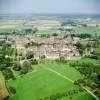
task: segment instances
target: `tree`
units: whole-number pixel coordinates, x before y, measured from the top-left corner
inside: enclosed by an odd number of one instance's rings
[[[78,49],[80,55],[82,56],[83,54],[83,50],[82,49]]]
[[[23,62],[22,63],[21,74],[26,74],[31,68],[32,70],[32,66],[30,62],[29,61],[25,61]]]
[[[33,65],[38,64],[38,61],[36,59],[32,59],[31,62]]]
[[[28,73],[28,69],[27,68],[23,68],[22,67],[21,72],[20,74],[24,74]]]
[[[0,70],[3,70],[7,68],[7,67],[11,67],[13,64],[13,60],[10,56],[12,55],[12,51],[11,44],[10,42],[5,42],[5,44],[4,42],[0,48]]]
[[[9,89],[9,90],[12,94],[16,94],[16,89],[14,87],[10,86]]]
[[[99,82],[100,80],[100,71],[97,75]]]
[[[13,72],[12,72],[10,68],[6,68],[6,69],[2,71],[5,78],[5,79],[9,80],[7,79],[14,78]]]
[[[12,55],[13,49],[11,47],[11,42],[6,42],[4,43],[3,43],[2,47],[2,51],[4,55],[8,55],[8,56]]]
[[[14,65],[13,70],[18,71],[22,70],[21,69],[21,67],[20,63],[16,62]]]
[[[31,63],[28,61],[24,61],[23,63],[23,67],[30,69],[31,67]]]
[[[53,33],[52,36],[56,36],[55,37],[59,35],[57,33]]]
[[[32,30],[33,34],[35,34],[38,30],[39,29],[35,28]]]
[[[78,41],[75,45],[77,48],[81,56],[82,54],[83,56],[83,53],[85,49],[84,45],[83,45],[79,42]]]
[[[83,33],[82,33],[78,36],[83,39],[90,38],[92,37],[91,34]]]
[[[74,21],[70,20],[62,22],[61,26],[65,26],[69,24],[72,25],[76,24],[75,23]]]
[[[25,30],[26,33],[31,33],[32,31],[32,29],[30,28],[26,29]]]
[[[87,27],[87,24],[80,24],[84,27]]]
[[[34,55],[32,51],[28,51],[26,54],[26,58],[29,59],[34,58]]]

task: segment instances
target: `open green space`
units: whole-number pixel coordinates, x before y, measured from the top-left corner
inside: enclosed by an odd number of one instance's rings
[[[59,73],[64,76],[70,78],[72,80],[76,80],[83,77],[80,73],[73,68],[68,66],[66,63],[58,63],[54,61],[43,61],[41,62],[37,65],[38,69],[39,70],[35,70],[25,75],[22,76],[24,77],[19,77],[15,80],[9,80],[7,83],[8,86],[12,86],[15,87],[16,91],[16,93],[15,95],[10,97],[10,100],[38,100],[39,98],[43,98],[47,96],[49,96],[56,93],[61,93],[67,90],[74,89],[72,88],[77,88],[79,87],[73,84],[73,83],[68,80],[57,74],[58,73]],[[92,95],[91,97],[88,93],[84,92],[79,93],[74,95],[72,95],[73,100],[80,100],[80,96],[82,99],[83,100],[92,100]],[[49,69],[56,71],[57,73],[52,72],[53,71],[47,70],[47,68],[51,68]],[[68,99],[63,98],[60,100],[69,100],[69,97],[65,97]],[[36,65],[35,66],[36,68]],[[34,69],[34,66],[33,67]]]

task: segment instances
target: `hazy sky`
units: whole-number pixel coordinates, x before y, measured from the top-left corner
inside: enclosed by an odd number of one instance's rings
[[[99,13],[100,15],[100,0],[0,0],[0,13],[75,13],[90,14],[97,13],[95,14]]]

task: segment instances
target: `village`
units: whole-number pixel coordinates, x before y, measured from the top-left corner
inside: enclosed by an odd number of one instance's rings
[[[14,41],[13,42],[13,43],[12,47],[18,50],[18,52],[25,53],[28,51],[32,51],[34,55],[35,58],[38,59],[40,59],[38,58],[44,56],[48,59],[56,59],[62,57],[64,57],[64,59],[70,59],[68,60],[73,59],[80,58],[80,55],[77,49],[73,44],[79,41],[79,39],[75,40],[72,40],[71,37],[64,38],[58,37],[52,37],[54,36],[48,37],[43,37],[34,35],[34,36],[29,35],[24,37],[16,36],[8,36],[8,40]],[[31,45],[33,43],[38,45],[28,46]],[[29,47],[26,47],[27,46]]]
[[[72,97],[74,93],[74,91],[77,91],[77,96],[78,95],[80,95],[78,93],[86,93],[90,96],[99,99],[92,93],[96,93],[94,91],[86,90],[87,88],[83,88],[84,84],[85,85],[92,88],[92,85],[94,88],[94,84],[90,83],[90,80],[95,81],[91,79],[87,79],[91,76],[92,78],[92,72],[96,73],[99,77],[98,68],[99,70],[99,41],[100,36],[99,33],[99,24],[96,23],[97,21],[91,27],[86,23],[81,23],[81,21],[85,20],[84,19],[79,22],[73,21],[63,21],[55,19],[53,20],[52,18],[48,20],[38,20],[34,21],[28,20],[10,20],[11,24],[15,25],[16,23],[16,28],[11,29],[9,27],[9,31],[1,25],[2,29],[1,28],[0,41],[0,61],[1,79],[3,85],[1,87],[1,93],[0,97],[4,99],[7,98],[11,98],[16,97],[16,93],[17,95],[21,90],[17,86],[17,81],[19,81],[18,86],[20,87],[26,88],[26,92],[28,87],[30,88],[28,92],[30,92],[30,91],[33,86],[32,93],[37,91],[38,87],[38,84],[45,92],[45,88],[48,92],[48,90],[51,85],[51,89],[54,84],[55,84],[54,88],[56,87],[56,83],[55,82],[57,81],[57,83],[61,83],[61,87],[65,86],[64,90],[67,85],[67,83],[69,83],[68,87],[72,84],[76,87],[75,85],[80,86],[77,88],[72,89],[74,90],[67,90],[67,92],[62,92],[60,99],[61,98],[66,94],[70,96],[70,92],[72,92]],[[49,95],[43,96],[45,97],[39,96],[33,97],[33,95],[31,95],[34,99],[32,100],[36,100],[40,97],[40,100],[45,100],[45,98],[50,98]],[[50,96],[53,97],[59,98],[59,95],[55,94],[55,92],[53,96],[52,91],[49,92],[51,92]],[[61,82],[61,77],[65,79],[63,80],[68,79],[65,85],[62,80]],[[4,25],[8,24],[10,25],[9,21],[4,21],[6,22]],[[58,84],[57,88],[58,94],[59,92],[59,86]],[[14,87],[12,83],[9,82],[14,82],[15,86]],[[48,85],[48,87],[44,88],[44,85]],[[20,84],[20,80],[21,80],[23,84]],[[43,86],[39,83],[42,83],[43,81]],[[35,85],[33,84],[37,84],[37,86],[33,87]],[[2,30],[5,31],[2,34]],[[58,81],[57,80],[57,76],[59,78]],[[56,79],[53,82],[52,79]],[[95,79],[98,81],[98,78]],[[35,88],[36,87],[36,91],[34,90]],[[25,97],[27,96],[23,96],[23,98]],[[46,100],[50,100],[52,99],[48,99]],[[22,85],[25,84],[26,86]],[[98,93],[98,90],[94,90],[97,91]],[[83,78],[84,75],[84,80]],[[29,84],[31,83],[32,85]]]

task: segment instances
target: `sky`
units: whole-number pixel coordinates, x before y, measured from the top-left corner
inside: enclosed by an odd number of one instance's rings
[[[100,0],[0,0],[0,13],[64,13],[68,14],[66,13],[71,14],[100,14]]]

